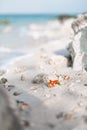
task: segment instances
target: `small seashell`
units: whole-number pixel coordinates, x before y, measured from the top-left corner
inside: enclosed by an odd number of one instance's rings
[[[64,80],[70,80],[70,76],[66,75],[64,78]]]

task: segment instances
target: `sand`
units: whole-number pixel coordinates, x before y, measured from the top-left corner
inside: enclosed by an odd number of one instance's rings
[[[19,104],[17,109],[19,110],[19,115],[24,124],[25,128],[25,130],[75,130],[87,130],[87,72],[83,71],[81,71],[77,72],[73,71],[72,67],[67,66],[68,62],[67,56],[69,55],[69,54],[66,49],[67,46],[69,42],[70,38],[71,35],[67,29],[66,23],[62,26],[61,30],[61,34],[59,34],[59,38],[56,40],[42,44],[36,48],[33,49],[32,54],[33,55],[27,55],[20,58],[11,63],[7,64],[7,69],[5,70],[0,70],[4,73],[1,73],[0,78],[0,79],[4,77],[8,80],[5,85],[6,89],[8,89],[9,94],[11,94],[14,99],[18,101],[24,101],[21,103],[17,103]],[[51,88],[49,87],[50,83],[50,79],[52,81],[56,80],[60,83],[52,85]],[[41,75],[45,75],[43,76],[41,78]],[[19,109],[21,108],[22,110]]]

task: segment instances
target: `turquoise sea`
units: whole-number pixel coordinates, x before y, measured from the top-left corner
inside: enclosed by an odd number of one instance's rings
[[[22,15],[18,15],[14,14],[15,15],[0,15],[0,21],[5,20],[9,21],[11,25],[15,26],[19,26],[27,24],[25,25],[33,23],[39,23],[40,24],[48,21],[56,18],[58,16],[55,14],[42,14],[44,15],[40,14],[35,14],[25,15],[27,14]]]
[[[39,41],[39,37],[43,37],[42,38],[44,42],[44,38],[45,39],[43,34],[47,31],[44,27],[45,24],[47,24],[47,22],[55,20],[57,17],[57,15],[53,14],[46,14],[40,15],[42,14],[36,15],[33,14],[29,15],[0,15],[0,67],[4,65],[5,64],[10,61],[10,60],[15,58],[27,54],[25,53],[30,53],[32,52],[28,52],[31,50],[32,44],[35,48],[35,46],[38,42]]]

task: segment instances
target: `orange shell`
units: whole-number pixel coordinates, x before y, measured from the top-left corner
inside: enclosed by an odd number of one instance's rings
[[[58,80],[49,80],[49,84],[48,87],[51,88],[55,86],[55,85],[60,83],[59,82]]]

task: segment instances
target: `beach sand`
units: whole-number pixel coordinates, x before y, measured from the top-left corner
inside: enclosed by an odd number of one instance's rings
[[[17,109],[19,110],[19,116],[23,122],[22,122],[25,127],[25,130],[79,130],[87,130],[87,72],[83,71],[77,72],[73,71],[72,67],[68,66],[68,58],[69,54],[66,49],[67,46],[70,40],[71,35],[72,31],[69,25],[70,25],[73,20],[69,20],[62,25],[61,26],[60,30],[55,33],[59,37],[55,40],[45,42],[47,43],[41,44],[39,45],[32,50],[32,55],[25,55],[11,63],[8,63],[5,70],[1,70],[1,72],[0,79],[5,78],[8,80],[5,84],[6,89],[7,89],[9,94],[11,94],[13,98],[17,101],[18,105]],[[57,83],[53,83],[56,79]]]

